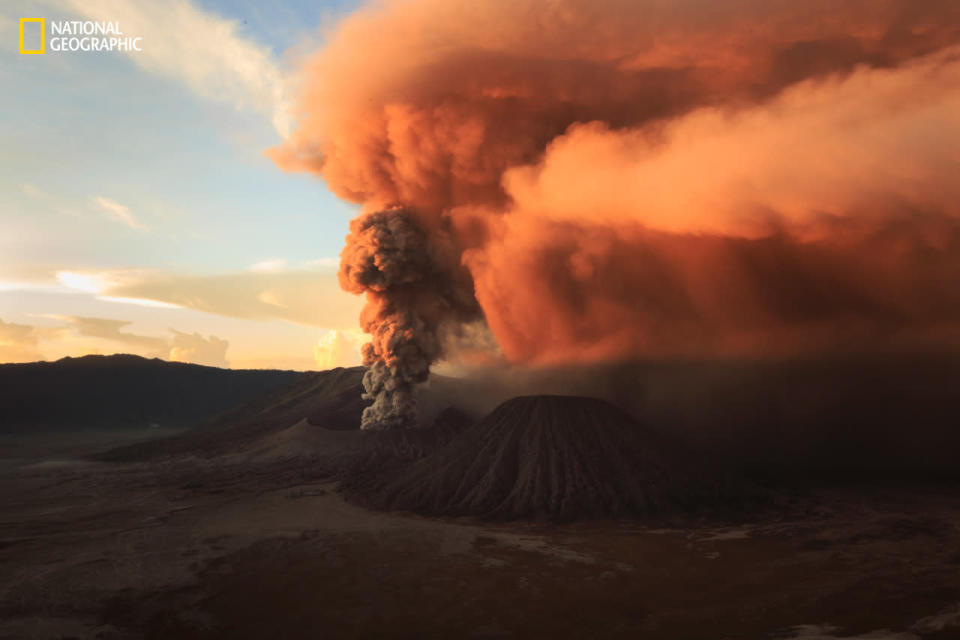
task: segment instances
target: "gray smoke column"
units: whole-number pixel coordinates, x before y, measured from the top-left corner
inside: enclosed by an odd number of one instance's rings
[[[366,398],[374,401],[363,413],[361,427],[365,429],[407,428],[415,425],[416,411],[413,388],[428,379],[430,366],[442,353],[438,329],[456,310],[456,301],[445,296],[445,271],[436,264],[435,251],[411,211],[401,208],[392,208],[363,215],[352,222],[341,258],[339,277],[341,286],[347,291],[367,296],[361,318],[361,326],[372,338],[363,348],[363,359],[368,368],[363,380]]]

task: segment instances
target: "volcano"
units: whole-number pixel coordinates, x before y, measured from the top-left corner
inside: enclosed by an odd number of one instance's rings
[[[547,395],[518,397],[507,401],[444,446],[397,471],[364,475],[362,482],[350,482],[344,491],[370,506],[383,509],[412,511],[427,515],[470,516],[492,519],[541,518],[560,519],[659,514],[715,501],[720,495],[720,483],[710,478],[696,457],[668,438],[645,427],[613,405],[595,398]]]

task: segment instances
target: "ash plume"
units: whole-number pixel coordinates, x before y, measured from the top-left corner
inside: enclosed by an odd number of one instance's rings
[[[446,275],[436,262],[428,239],[410,212],[401,208],[392,208],[364,215],[353,221],[341,259],[339,274],[340,285],[348,292],[366,294],[366,303],[361,315],[361,328],[372,337],[362,350],[364,363],[368,368],[363,378],[364,398],[374,400],[363,412],[361,427],[365,429],[389,429],[411,427],[416,421],[416,405],[413,393],[415,385],[427,379],[431,364],[442,354],[438,331],[442,324],[456,315],[456,300],[447,294],[449,287],[442,286]]]
[[[342,281],[346,289],[368,296],[361,324],[374,338],[366,352],[375,406],[364,426],[401,426],[412,422],[411,390],[445,352],[447,327],[483,318],[504,358],[513,363],[554,364],[648,357],[756,356],[960,348],[960,181],[960,5],[952,0],[810,0],[739,0],[717,3],[700,0],[564,0],[550,1],[386,0],[362,9],[344,19],[302,70],[298,128],[271,155],[282,168],[318,173],[337,195],[365,206],[345,249]],[[418,229],[411,241],[398,215]]]

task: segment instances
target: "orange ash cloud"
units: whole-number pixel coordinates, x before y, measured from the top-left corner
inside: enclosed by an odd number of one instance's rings
[[[441,354],[444,326],[483,316],[507,359],[520,362],[555,362],[657,355],[768,355],[844,349],[960,345],[960,55],[960,5],[952,0],[736,1],[589,0],[513,1],[411,0],[378,3],[345,19],[303,70],[298,129],[271,155],[284,169],[317,172],[340,197],[365,205],[366,214],[394,206],[427,241],[426,262],[385,288],[369,277],[398,243],[355,232],[348,241],[341,281],[348,290],[367,293],[364,326],[377,337],[369,362],[393,362],[413,352],[419,373]]]

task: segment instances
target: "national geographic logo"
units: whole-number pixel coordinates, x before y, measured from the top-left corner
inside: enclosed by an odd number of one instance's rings
[[[115,51],[136,52],[142,51],[142,37],[125,36],[117,21],[70,21],[56,20],[50,22],[50,31],[49,48],[51,52],[111,52]],[[47,49],[46,18],[21,18],[19,30],[19,54],[45,54]]]
[[[45,18],[21,18],[19,25],[19,54],[45,54]],[[30,23],[39,25],[39,49],[29,49],[25,48],[25,27]],[[33,41],[29,37],[27,40]]]

